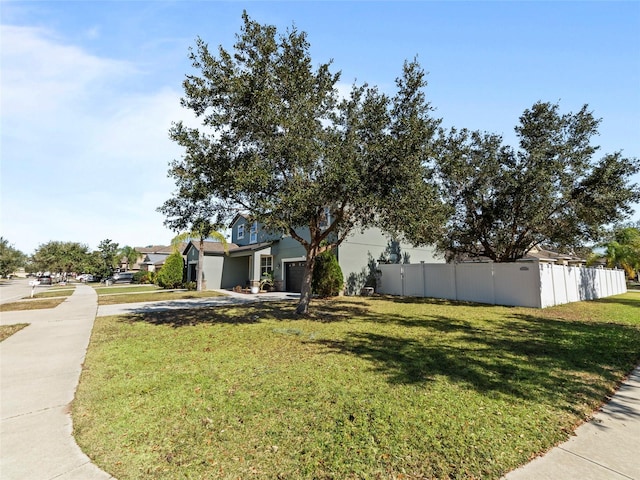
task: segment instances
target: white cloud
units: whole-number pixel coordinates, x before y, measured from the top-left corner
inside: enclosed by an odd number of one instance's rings
[[[95,57],[75,46],[61,44],[50,31],[38,28],[2,25],[2,39],[3,47],[1,52],[2,74],[2,105],[3,115],[22,117],[73,107],[82,109],[86,96],[98,92],[110,83],[135,73],[135,68],[127,62]]]
[[[171,194],[174,185],[166,176],[169,161],[181,155],[180,148],[167,137],[171,122],[188,116],[179,104],[180,92],[167,87],[154,91],[138,92],[127,87],[141,72],[131,63],[95,56],[76,46],[64,44],[48,31],[27,27],[2,26],[1,131],[2,207],[0,212],[2,235],[20,249],[30,254],[40,244],[53,240],[77,241],[95,248],[102,239],[109,238],[122,244],[140,245],[167,243],[174,234],[162,226],[163,217],[154,210]]]

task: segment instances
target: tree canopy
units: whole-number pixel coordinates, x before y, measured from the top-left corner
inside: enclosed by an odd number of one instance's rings
[[[202,122],[201,128],[191,128],[178,121],[170,131],[171,138],[185,149],[184,157],[172,163],[169,174],[176,181],[177,191],[165,206],[180,205],[189,217],[189,209],[204,203],[215,222],[227,222],[240,211],[272,230],[290,235],[304,246],[307,256],[298,313],[307,313],[311,292],[312,273],[317,255],[340,244],[353,230],[376,225],[393,232],[398,226],[411,225],[413,235],[428,240],[438,222],[434,220],[439,204],[433,188],[424,180],[430,175],[422,162],[431,149],[438,122],[430,116],[431,109],[423,91],[426,85],[425,74],[416,61],[405,62],[402,74],[396,81],[397,93],[390,97],[367,85],[353,86],[348,98],[340,99],[336,85],[341,75],[330,71],[331,62],[313,68],[306,34],[293,27],[279,36],[274,26],[257,24],[244,12],[241,31],[231,53],[220,45],[215,56],[200,37],[189,55],[198,75],[186,75],[182,105],[192,110]],[[407,215],[415,217],[416,221],[406,222]],[[423,210],[418,222],[416,212]]]
[[[561,251],[572,251],[589,242],[595,243],[600,240],[603,226],[616,223],[631,213],[631,205],[640,199],[640,190],[630,180],[640,167],[637,159],[624,157],[618,152],[595,157],[598,147],[591,144],[591,140],[598,132],[599,120],[584,106],[576,113],[561,114],[557,104],[538,102],[524,112],[515,130],[519,139],[518,149],[504,145],[501,136],[481,132],[455,129],[443,133],[433,161],[443,201],[454,208],[437,246],[451,258],[486,257],[497,262],[513,261],[523,257],[534,247],[540,245]]]
[[[604,256],[607,261],[607,266],[611,268],[619,267],[624,269],[629,279],[636,279],[640,269],[640,228],[631,226],[626,226],[615,229],[610,240],[604,244],[605,250]]]
[[[17,269],[26,265],[27,257],[25,254],[11,245],[7,239],[0,237],[0,277],[4,277],[9,275],[16,271]]]
[[[111,275],[119,260],[118,251],[119,253],[119,244],[109,239],[103,239],[98,246],[98,252],[96,256],[98,261],[97,274],[102,277],[107,277]]]
[[[119,258],[120,256],[120,261],[125,260],[126,264],[126,270],[129,270],[136,262],[140,256],[140,254],[134,247],[128,246],[121,247],[118,252]]]
[[[32,259],[34,266],[38,271],[65,274],[74,272],[83,271],[88,262],[89,253],[89,249],[87,245],[76,242],[51,241],[40,245],[33,254]]]

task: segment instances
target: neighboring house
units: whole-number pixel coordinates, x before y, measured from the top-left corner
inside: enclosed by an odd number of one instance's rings
[[[553,263],[558,265],[573,266],[586,264],[586,260],[577,256],[566,254],[562,254],[537,247],[534,247],[521,261],[534,261],[546,263]]]
[[[300,292],[306,256],[305,248],[291,236],[267,231],[261,224],[238,214],[231,223],[232,237],[231,242],[227,244],[227,254],[221,242],[204,242],[204,280],[206,289],[230,289],[238,286],[242,287],[257,286],[265,273],[272,273],[276,289],[281,291]],[[444,257],[436,255],[432,247],[414,248],[401,243],[393,242],[391,238],[378,229],[369,229],[362,233],[355,233],[350,236],[337,248],[336,255],[345,279],[345,293],[356,295],[365,284],[375,285],[376,266],[378,262],[401,261],[405,263],[444,263]],[[182,251],[187,263],[187,280],[196,282],[199,242],[191,240]]]
[[[569,266],[577,266],[586,264],[586,259],[573,255],[560,253],[543,249],[539,247],[535,247],[522,258],[515,262],[529,262],[546,263]],[[452,263],[490,263],[493,261],[488,257],[483,256],[475,257],[471,257],[463,255],[457,257]]]
[[[157,246],[141,247],[136,249],[141,255],[141,259],[138,261],[140,270],[152,272],[158,272],[169,256],[174,250],[174,246],[155,245]],[[178,251],[183,251],[187,243],[180,243],[177,247]]]

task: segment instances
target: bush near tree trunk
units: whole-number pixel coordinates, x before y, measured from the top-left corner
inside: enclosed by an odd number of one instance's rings
[[[341,268],[335,256],[332,251],[325,251],[317,257],[313,272],[312,283],[312,291],[316,294],[322,297],[337,296],[343,287],[344,279]]]
[[[163,288],[177,288],[181,287],[183,283],[184,265],[183,259],[181,253],[177,251],[169,256],[160,270],[157,275],[156,280],[159,286]]]

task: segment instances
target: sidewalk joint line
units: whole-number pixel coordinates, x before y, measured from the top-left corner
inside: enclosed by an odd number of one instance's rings
[[[52,406],[19,414],[0,419],[3,422],[16,419],[23,417],[44,413],[51,410],[67,407],[70,404],[66,403],[68,404],[64,404],[56,405]]]
[[[634,478],[627,475],[614,469],[592,460],[584,456],[571,451],[561,446],[558,446],[559,449],[565,452],[582,459],[586,461],[596,465],[602,468],[610,471],[630,480],[635,480]]]

